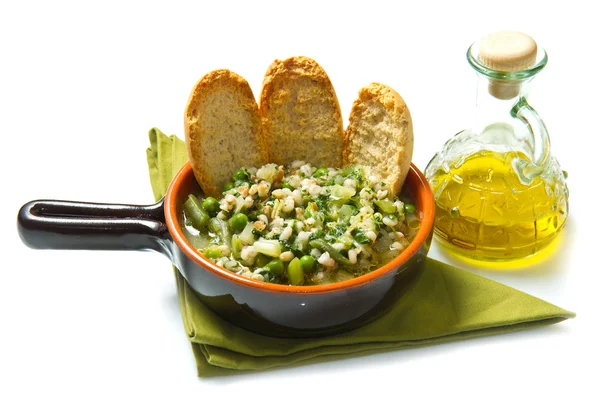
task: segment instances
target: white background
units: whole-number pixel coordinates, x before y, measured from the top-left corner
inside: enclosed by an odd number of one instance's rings
[[[3,261],[0,271],[0,399],[38,398],[86,399],[91,398],[307,398],[384,396],[395,398],[598,398],[598,250],[598,89],[598,20],[591,1],[545,2],[513,1],[383,2],[373,0],[335,5],[320,1],[183,4],[176,2],[77,2],[2,2],[0,8],[0,155],[2,187],[0,214]],[[170,262],[157,253],[38,251],[27,249],[18,238],[15,221],[18,208],[30,199],[43,198],[146,204],[153,200],[145,161],[148,129],[154,126],[183,137],[183,112],[190,89],[201,76],[212,69],[226,67],[246,77],[257,96],[265,70],[273,59],[297,55],[312,56],[326,69],[338,93],[345,122],[358,89],[373,80],[387,83],[401,93],[411,109],[415,130],[414,162],[422,169],[449,136],[469,126],[474,97],[475,77],[464,56],[469,44],[489,32],[506,28],[526,31],[548,50],[549,66],[534,80],[531,101],[545,120],[552,139],[552,151],[569,174],[570,216],[557,254],[525,271],[495,271],[467,268],[578,313],[574,320],[532,331],[286,369],[211,379],[197,379],[192,353],[182,326]],[[448,261],[436,244],[429,255]]]

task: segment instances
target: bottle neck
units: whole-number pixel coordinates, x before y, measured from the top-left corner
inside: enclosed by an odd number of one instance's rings
[[[519,81],[501,81],[490,78],[478,73],[477,76],[477,85],[475,115],[475,122],[473,129],[475,133],[482,133],[491,125],[503,123],[520,130],[521,126],[512,116],[511,111],[520,100],[524,98],[527,102],[531,79]]]
[[[515,168],[519,174],[520,178],[525,182],[538,175],[546,168],[550,155],[550,143],[545,125],[535,110],[529,105],[527,100],[530,88],[531,78],[520,80],[503,80],[491,78],[478,73],[477,92],[473,133],[479,146],[484,149],[500,153],[515,152],[520,153],[525,156]]]
[[[519,120],[515,118],[512,112],[516,105],[523,100],[527,100],[531,79],[518,81],[505,81],[493,79],[478,73],[477,78],[477,89],[473,131],[479,143],[490,150],[498,152],[519,151],[523,152],[530,158],[533,154],[533,144],[529,130]]]

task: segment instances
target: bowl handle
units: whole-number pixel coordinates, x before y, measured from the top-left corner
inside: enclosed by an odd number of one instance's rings
[[[170,237],[165,221],[163,199],[152,205],[133,205],[92,203],[52,200],[36,200],[23,205],[19,211],[17,225],[21,240],[29,247],[37,249],[115,250],[155,250],[170,257]]]

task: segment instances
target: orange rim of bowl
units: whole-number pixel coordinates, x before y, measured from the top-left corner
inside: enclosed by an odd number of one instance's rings
[[[415,181],[409,190],[414,200],[419,204],[420,220],[421,224],[415,237],[408,247],[392,260],[373,271],[351,279],[334,283],[306,286],[296,286],[256,281],[240,276],[217,265],[205,257],[189,244],[180,225],[177,207],[177,195],[186,179],[194,179],[191,165],[188,161],[175,176],[168,189],[165,198],[165,216],[168,229],[176,245],[183,251],[185,255],[199,266],[215,274],[232,282],[261,290],[278,292],[301,293],[319,293],[346,289],[368,283],[399,267],[412,257],[421,247],[425,243],[433,228],[434,218],[434,202],[433,195],[427,180],[419,169],[412,163],[406,181]]]

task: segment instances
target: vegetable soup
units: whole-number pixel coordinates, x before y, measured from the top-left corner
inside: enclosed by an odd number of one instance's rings
[[[311,285],[337,282],[353,278],[377,269],[401,253],[414,238],[420,223],[415,207],[407,193],[403,192],[396,196],[385,182],[371,174],[369,167],[349,166],[342,169],[330,168],[317,168],[299,160],[287,167],[271,164],[256,168],[241,168],[233,174],[231,182],[226,185],[220,199],[191,194],[185,202],[181,220],[187,240],[207,258],[229,271],[254,280],[291,285]]]

